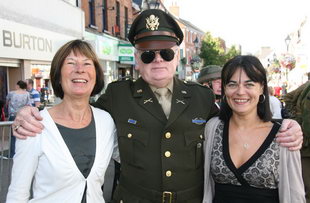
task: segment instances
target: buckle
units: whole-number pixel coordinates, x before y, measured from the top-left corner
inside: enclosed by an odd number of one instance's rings
[[[162,203],[172,203],[172,192],[164,191],[162,195]]]

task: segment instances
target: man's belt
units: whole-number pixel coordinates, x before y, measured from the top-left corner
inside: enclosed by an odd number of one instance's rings
[[[203,192],[203,182],[200,184],[194,187],[180,191],[162,191],[162,192],[151,189],[149,189],[142,187],[127,180],[123,177],[120,178],[119,186],[124,188],[124,189],[138,197],[150,200],[150,201],[163,203],[175,203],[193,199],[197,198],[201,198],[202,200]]]

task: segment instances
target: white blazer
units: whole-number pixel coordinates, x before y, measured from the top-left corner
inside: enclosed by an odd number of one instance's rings
[[[41,203],[80,203],[82,198],[86,183],[87,183],[87,202],[92,203],[104,203],[101,187],[104,182],[104,176],[114,148],[117,148],[115,124],[109,113],[99,109],[92,107],[96,129],[96,153],[94,162],[91,170],[86,180],[79,170],[56,125],[46,109],[40,112],[41,116],[44,118],[42,122],[45,127],[41,134],[34,137],[30,137],[25,140],[17,139],[16,146],[16,153],[13,160],[12,179],[7,196],[7,203],[20,203],[24,202]],[[33,188],[33,199],[29,200],[31,183],[34,177]]]

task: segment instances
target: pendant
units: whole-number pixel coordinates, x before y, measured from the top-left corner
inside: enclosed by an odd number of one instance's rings
[[[249,144],[248,143],[244,143],[243,146],[245,149],[249,149]]]

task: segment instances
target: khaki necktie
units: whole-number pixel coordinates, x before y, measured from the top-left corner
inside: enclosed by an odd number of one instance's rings
[[[160,88],[155,91],[155,92],[158,96],[159,103],[160,103],[165,114],[168,119],[169,117],[169,116],[171,108],[171,102],[169,98],[169,89],[165,87],[166,88]]]

